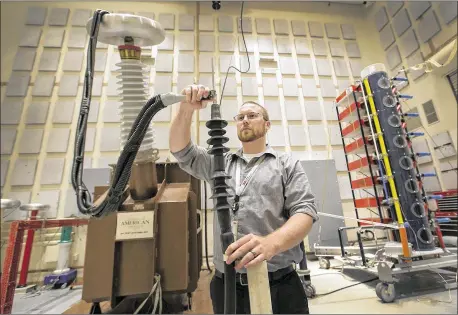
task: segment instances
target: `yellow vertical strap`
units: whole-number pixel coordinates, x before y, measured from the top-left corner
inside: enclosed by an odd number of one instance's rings
[[[366,88],[370,106],[374,123],[378,137],[380,147],[384,162],[386,173],[387,178],[389,183],[392,196],[394,203],[397,219],[400,224],[404,223],[402,214],[400,208],[397,192],[394,181],[392,175],[390,164],[387,153],[381,129],[377,115],[377,113],[374,102],[371,89],[367,78],[363,80]]]

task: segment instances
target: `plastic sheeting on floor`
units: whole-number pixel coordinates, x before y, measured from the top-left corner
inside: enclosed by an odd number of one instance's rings
[[[33,292],[24,294],[16,294],[14,298],[12,314],[61,314],[64,312],[74,304],[80,302],[82,295],[82,289],[75,289],[71,290],[68,288],[64,289],[57,289]]]

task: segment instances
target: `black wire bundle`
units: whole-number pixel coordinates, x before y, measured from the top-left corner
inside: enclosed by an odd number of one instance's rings
[[[123,201],[122,197],[128,183],[131,172],[131,168],[144,137],[153,117],[162,109],[166,107],[162,102],[160,96],[155,96],[148,100],[134,122],[126,143],[118,160],[112,182],[106,197],[99,205],[92,205],[90,193],[83,182],[84,151],[88,117],[90,106],[94,67],[95,51],[99,27],[102,17],[110,12],[100,10],[96,10],[93,18],[87,56],[87,64],[80,113],[76,130],[74,153],[74,157],[71,176],[72,181],[72,185],[76,193],[77,205],[80,212],[86,215],[98,217],[103,216],[118,210]]]

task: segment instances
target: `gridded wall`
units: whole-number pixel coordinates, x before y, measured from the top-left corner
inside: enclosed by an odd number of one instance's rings
[[[433,2],[427,1],[387,1],[381,3],[375,15],[374,20],[379,34],[379,38],[386,55],[386,65],[395,74],[400,68],[413,66],[422,62],[431,55],[432,49],[441,47],[447,41],[456,35],[457,1],[437,1]],[[411,71],[408,76],[409,80],[414,81],[426,74],[423,70]],[[456,30],[449,33],[449,28]]]
[[[17,16],[23,20],[22,37],[16,51],[11,73],[5,83],[1,107],[1,176],[2,198],[20,199],[22,203],[35,202],[50,204],[52,208],[47,217],[66,217],[78,214],[70,178],[76,124],[80,106],[88,40],[86,22],[92,15],[93,9],[73,9],[70,4],[67,8],[29,6],[25,16]],[[248,16],[244,17],[243,26],[250,63],[249,73],[230,72],[224,90],[223,117],[230,122],[227,131],[230,138],[229,146],[233,151],[240,146],[232,118],[245,100],[257,100],[268,109],[272,122],[272,128],[268,136],[269,144],[279,151],[286,151],[301,159],[336,159],[337,169],[342,172],[346,169],[333,100],[338,93],[358,77],[363,66],[358,31],[352,23],[326,23],[318,19],[277,19]],[[211,63],[213,59],[216,73],[216,89],[219,95],[228,66],[232,65],[246,71],[248,63],[237,14],[224,16],[224,12],[202,15],[178,13],[174,11],[155,13],[146,11],[129,12],[159,20],[166,32],[166,40],[157,47],[144,47],[142,52],[145,58],[154,57],[156,66],[151,68],[149,84],[152,94],[172,91],[179,92],[187,85],[196,82],[211,86]],[[94,85],[86,141],[85,168],[106,168],[117,160],[120,149],[120,119],[118,112],[116,63],[120,61],[116,47],[98,43],[96,55]],[[168,141],[170,120],[176,109],[168,108],[157,115],[154,120],[157,147],[163,160],[169,156]],[[208,137],[205,122],[210,116],[207,108],[195,116],[192,138],[196,143],[205,146]],[[339,173],[342,199],[351,199],[346,173]],[[3,219],[8,220],[17,219],[23,214],[16,212]],[[264,65],[264,58],[274,58],[274,63],[270,62]]]

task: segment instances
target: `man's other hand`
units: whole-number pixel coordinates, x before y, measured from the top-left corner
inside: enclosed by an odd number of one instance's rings
[[[236,269],[240,269],[244,267],[248,268],[261,262],[265,260],[270,260],[276,253],[275,245],[269,238],[255,235],[252,234],[248,234],[228,246],[225,255],[227,256],[226,263],[230,264],[238,259],[242,259],[238,261],[235,267]]]

